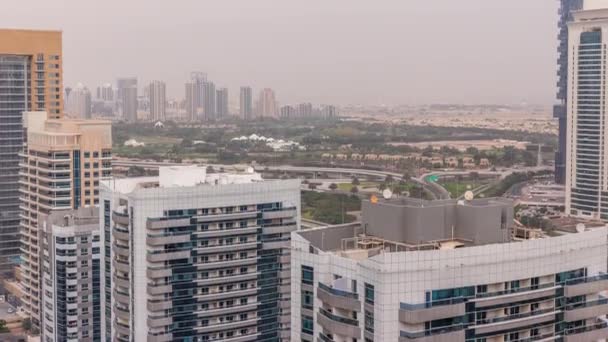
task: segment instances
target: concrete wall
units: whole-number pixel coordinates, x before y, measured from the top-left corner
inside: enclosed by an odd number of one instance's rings
[[[459,202],[455,200],[443,201],[406,201],[401,199],[374,203],[363,201],[362,206],[362,221],[367,234],[390,240],[411,243],[417,243],[443,239],[456,238],[471,240],[478,244],[505,242],[509,240],[509,233],[513,220],[513,204],[509,201],[479,200],[468,202]]]

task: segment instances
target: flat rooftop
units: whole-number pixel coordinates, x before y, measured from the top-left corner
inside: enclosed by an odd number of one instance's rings
[[[194,165],[181,165],[179,166],[168,166],[159,168],[159,176],[149,177],[121,178],[116,178],[108,180],[102,182],[105,186],[119,193],[127,194],[139,189],[154,188],[172,188],[202,186],[217,186],[233,184],[245,184],[265,181],[261,175],[249,167],[241,172],[230,172],[208,173],[206,167]]]
[[[446,250],[491,244],[509,243],[534,239],[543,239],[566,234],[571,234],[606,226],[599,222],[583,224],[569,220],[562,228],[555,231],[546,231],[524,227],[513,219],[513,201],[506,198],[475,199],[470,201],[454,200],[443,200],[429,201],[405,198],[362,202],[362,223],[356,223],[317,228],[296,232],[318,250],[357,260],[362,260],[381,253],[429,250]]]

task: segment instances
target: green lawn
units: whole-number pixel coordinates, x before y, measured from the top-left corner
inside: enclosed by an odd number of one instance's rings
[[[358,186],[357,185],[358,189],[364,189],[377,187],[380,184],[377,182],[362,181]],[[350,191],[353,186],[352,183],[339,183],[338,186],[338,190],[345,191]]]
[[[459,182],[454,181],[444,182],[439,182],[439,184],[447,190],[450,194],[452,198],[457,198],[463,195],[466,191],[475,189],[485,183],[478,181],[476,182],[468,180],[464,180]]]

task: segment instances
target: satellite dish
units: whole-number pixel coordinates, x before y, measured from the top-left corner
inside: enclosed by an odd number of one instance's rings
[[[384,198],[384,199],[388,200],[388,199],[392,198],[393,193],[392,192],[390,189],[386,189],[384,190],[383,190],[382,194]]]
[[[579,233],[584,232],[586,228],[585,226],[586,225],[582,223],[578,223],[576,226],[576,231]]]
[[[470,201],[474,199],[474,195],[472,191],[466,191],[464,195],[465,200]]]

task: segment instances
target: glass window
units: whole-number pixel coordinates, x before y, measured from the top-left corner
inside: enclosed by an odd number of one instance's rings
[[[309,316],[302,316],[302,332],[311,335],[313,335],[314,331],[314,327],[313,318]]]
[[[372,305],[374,304],[375,296],[374,290],[374,286],[370,284],[366,283],[365,284],[365,302]]]
[[[314,270],[312,267],[308,266],[302,265],[302,283],[306,284],[313,285],[314,281]]]

